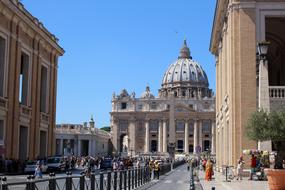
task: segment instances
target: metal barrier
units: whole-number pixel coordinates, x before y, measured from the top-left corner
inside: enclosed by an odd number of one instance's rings
[[[190,190],[195,190],[194,176],[193,173],[193,167],[191,167],[189,168],[190,174]]]
[[[68,175],[61,177],[56,177],[54,173],[51,173],[49,177],[45,179],[37,179],[33,176],[28,176],[26,181],[22,182],[15,182],[13,183],[7,182],[7,178],[5,177],[0,178],[1,181],[0,186],[0,190],[11,190],[15,189],[36,190],[128,190],[135,189],[147,183],[151,180],[149,174],[150,172],[147,166],[144,168],[136,168],[128,170],[124,170],[112,172],[101,172],[100,174],[96,174],[92,173],[90,176],[80,175],[71,175],[71,171],[66,173]]]

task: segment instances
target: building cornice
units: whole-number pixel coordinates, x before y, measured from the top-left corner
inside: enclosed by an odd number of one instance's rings
[[[245,9],[254,9],[256,6],[256,1],[240,2],[229,2],[229,0],[217,0],[214,17],[213,23],[211,36],[210,45],[209,49],[212,54],[217,55],[219,51],[219,45],[224,32],[224,26],[226,23],[228,14],[236,10]]]
[[[22,3],[17,0],[2,0],[1,2],[3,7],[2,8],[0,3],[1,10],[1,14],[2,12],[9,20],[9,17],[12,18],[13,22],[17,23],[19,22],[26,23],[19,26],[25,27],[23,26],[26,25],[30,27],[30,29],[34,30],[39,35],[55,49],[56,49],[59,55],[63,55],[64,51],[62,47],[60,47],[58,43],[58,39],[55,35],[50,33],[44,26],[42,22],[41,22],[36,18],[31,15],[24,7]],[[9,12],[11,12],[13,16],[12,17],[8,16]],[[27,32],[30,30],[26,30]]]

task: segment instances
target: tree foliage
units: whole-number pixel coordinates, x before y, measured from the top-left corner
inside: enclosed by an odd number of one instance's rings
[[[105,126],[99,129],[109,132],[111,131],[111,130],[110,126]]]
[[[278,141],[285,140],[285,112],[275,112],[275,111],[268,113],[262,110],[252,113],[252,114],[249,119],[247,125],[247,134],[250,139],[258,141],[258,140],[263,141],[270,140],[274,141]]]

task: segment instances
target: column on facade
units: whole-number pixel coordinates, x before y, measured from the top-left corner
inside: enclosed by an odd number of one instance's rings
[[[80,156],[81,156],[81,139],[78,139],[78,150],[77,155]]]
[[[159,121],[158,136],[158,152],[162,152],[163,150],[163,133],[162,135],[163,131],[163,122],[161,121]]]
[[[185,131],[184,142],[184,151],[185,153],[189,153],[189,123],[187,119],[185,123],[185,128],[184,133]]]
[[[63,155],[63,139],[61,137],[60,142],[60,146],[59,144],[60,148],[59,150],[61,155]]]
[[[129,121],[128,132],[129,130],[129,138],[130,146],[128,150],[131,155],[132,157],[134,152],[135,155],[136,139],[136,135],[135,122],[135,118],[131,118]]]
[[[211,122],[211,153],[214,154],[215,154],[216,150],[216,133],[215,122],[213,119]]]
[[[145,153],[149,152],[149,120],[146,120],[145,123]]]
[[[199,153],[197,152],[198,142],[198,120],[195,120],[194,123],[194,137],[193,135],[194,140],[194,144],[193,148],[194,150],[194,154],[195,154]]]
[[[112,138],[112,142],[114,147],[114,151],[116,152],[120,151],[119,149],[118,136],[119,138],[118,129],[118,120],[113,117],[112,116],[112,121],[111,119],[112,125],[111,129],[112,131],[111,130]],[[96,142],[94,143],[96,144]],[[94,146],[96,147],[96,145]]]
[[[268,67],[268,61],[266,60],[260,60],[259,65],[259,90],[258,94],[259,96],[258,105],[259,109],[264,109],[262,110],[269,111],[270,109],[269,90]],[[264,142],[258,141],[258,149],[261,150],[272,150],[271,141],[262,141]]]
[[[202,126],[202,122],[203,124],[202,120],[199,120],[199,128],[198,126],[199,130],[199,145],[201,149],[200,149],[202,153],[203,149],[203,137]]]
[[[94,155],[92,149],[93,151],[93,147],[92,138],[93,137],[89,138],[88,143],[88,155]]]
[[[167,125],[166,120],[163,120],[163,146],[162,150],[163,152],[167,152]]]

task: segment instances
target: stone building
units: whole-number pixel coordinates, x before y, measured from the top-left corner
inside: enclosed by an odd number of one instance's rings
[[[215,98],[211,89],[208,88],[208,80],[206,74],[199,63],[193,60],[191,56],[185,40],[177,61],[170,65],[164,74],[161,86],[158,93],[158,98],[151,93],[149,86],[137,99],[134,92],[130,94],[125,89],[118,95],[113,94],[112,102],[111,121],[111,127],[112,141],[115,153],[120,153],[125,152],[131,155],[154,152],[161,153],[170,153],[172,156],[175,152],[192,153],[196,153],[212,149],[214,153],[214,148],[215,136],[211,134],[215,126]]]
[[[84,124],[60,124],[56,125],[55,133],[56,145],[56,155],[68,155],[85,156],[89,155],[93,156],[100,155],[108,155],[110,150],[110,141],[111,137],[109,133],[100,129],[95,127],[95,123],[92,117],[89,123],[85,122]]]
[[[245,127],[251,113],[260,108],[270,111],[284,109],[285,97],[285,69],[284,65],[285,55],[285,0],[253,0],[249,1],[235,0],[217,0],[210,45],[210,51],[215,55],[216,59],[216,137],[217,141],[216,145],[217,163],[218,169],[223,165],[236,165],[238,159],[242,153],[242,149],[250,149],[257,148],[257,142],[250,141],[247,137]],[[262,64],[256,59],[257,43],[262,41],[270,41],[269,50],[267,56],[267,62]],[[271,142],[262,142],[258,148],[271,150]]]
[[[43,157],[54,153],[54,135],[53,131],[55,127],[57,77],[58,57],[63,55],[64,51],[58,44],[58,39],[46,29],[40,21],[34,17],[26,10],[21,2],[17,0],[1,0],[0,3],[0,157],[12,158],[24,160],[28,157],[32,159],[38,156]]]

